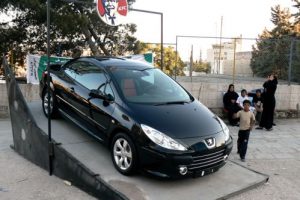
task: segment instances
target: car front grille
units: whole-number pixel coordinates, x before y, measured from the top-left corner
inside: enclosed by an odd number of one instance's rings
[[[193,158],[193,163],[187,166],[190,171],[194,171],[203,170],[220,164],[224,161],[225,152],[225,149],[219,149],[219,150],[200,155],[194,155]]]

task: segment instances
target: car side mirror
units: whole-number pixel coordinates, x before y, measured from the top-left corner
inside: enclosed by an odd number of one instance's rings
[[[109,102],[114,101],[114,97],[110,94],[108,94],[103,97],[105,97],[104,101],[105,100]]]
[[[100,90],[96,90],[94,89],[90,91],[89,96],[93,98],[97,98],[104,99],[105,98],[103,94]]]
[[[89,96],[93,98],[99,98],[109,102],[114,101],[114,97],[110,94],[103,94],[102,91],[93,89],[93,90],[90,91]]]

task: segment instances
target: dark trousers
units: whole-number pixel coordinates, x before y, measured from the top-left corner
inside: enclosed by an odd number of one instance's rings
[[[250,130],[239,130],[238,135],[237,145],[238,151],[240,155],[240,158],[243,159],[245,158],[247,150],[248,143],[250,132]]]
[[[255,118],[257,123],[260,124],[262,113],[263,112],[256,112]]]
[[[274,116],[275,102],[275,98],[270,98],[265,101],[263,105],[263,110],[260,123],[259,126],[267,129],[271,129],[273,125]]]

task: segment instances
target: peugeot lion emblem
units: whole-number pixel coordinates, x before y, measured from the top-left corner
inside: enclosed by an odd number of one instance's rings
[[[213,138],[207,138],[205,139],[205,143],[209,149],[216,147],[215,146],[215,138],[211,137]]]

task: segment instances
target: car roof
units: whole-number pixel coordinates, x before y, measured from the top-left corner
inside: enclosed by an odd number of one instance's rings
[[[91,57],[80,57],[72,60],[69,62],[72,62],[76,60],[88,61],[92,61],[93,63],[98,64],[102,67],[111,69],[112,68],[118,68],[129,69],[142,70],[152,68],[154,68],[154,66],[145,62],[130,59],[118,57],[98,56],[100,57],[93,56],[89,56]]]

